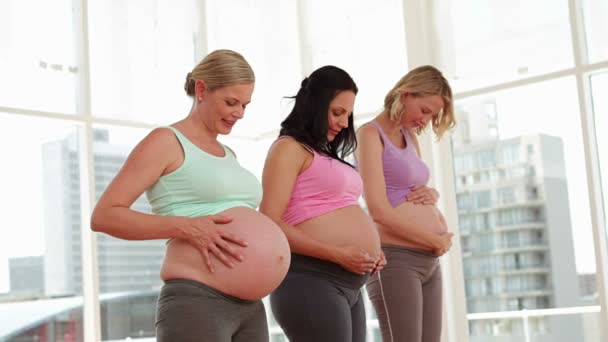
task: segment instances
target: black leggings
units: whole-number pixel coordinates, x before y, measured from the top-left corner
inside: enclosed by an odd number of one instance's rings
[[[291,342],[364,342],[366,333],[366,320],[361,289],[370,275],[359,275],[347,271],[335,263],[307,256],[292,253],[290,269],[284,281],[270,296],[271,309],[277,321]]]

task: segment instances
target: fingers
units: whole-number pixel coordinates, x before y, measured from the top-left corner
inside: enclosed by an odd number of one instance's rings
[[[209,269],[210,273],[214,273],[214,268],[211,262],[210,256],[207,250],[208,249],[201,249],[201,253],[203,256],[203,258],[208,269]]]
[[[243,256],[240,254],[225,241],[221,239],[215,244],[222,250],[229,255],[235,259],[239,261],[243,261]]]
[[[219,233],[222,239],[241,246],[243,247],[247,247],[248,243],[244,240],[237,236],[229,232],[225,231],[221,230],[223,231],[219,231]]]
[[[210,215],[209,217],[214,223],[219,224],[223,224],[228,223],[232,221],[232,218],[226,216],[220,215]]]
[[[217,246],[218,245],[211,245],[209,249],[213,255],[217,257],[221,262],[227,266],[228,267],[233,269],[234,265],[227,257]]]

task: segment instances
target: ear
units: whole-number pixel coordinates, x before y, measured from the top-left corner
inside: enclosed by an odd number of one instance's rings
[[[208,91],[205,81],[201,80],[196,80],[195,83],[195,92],[194,94],[196,99],[203,97]]]

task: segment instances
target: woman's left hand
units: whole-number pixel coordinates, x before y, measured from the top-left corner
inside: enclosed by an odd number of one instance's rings
[[[416,186],[406,197],[406,201],[416,204],[435,205],[439,197],[439,193],[435,189],[425,186]]]

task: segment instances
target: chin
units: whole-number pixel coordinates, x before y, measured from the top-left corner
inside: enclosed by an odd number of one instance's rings
[[[222,126],[218,129],[218,133],[223,135],[227,135],[231,133],[232,129],[233,128],[228,128],[224,126]]]

